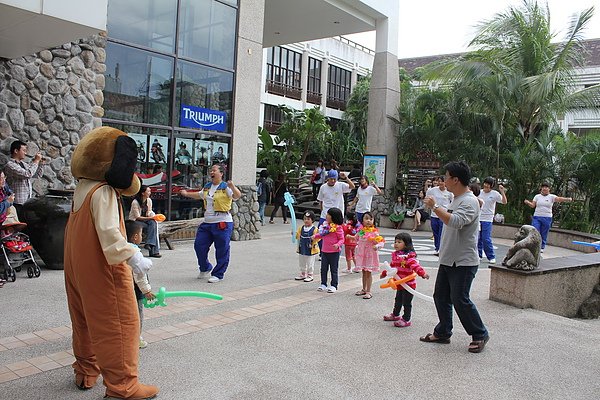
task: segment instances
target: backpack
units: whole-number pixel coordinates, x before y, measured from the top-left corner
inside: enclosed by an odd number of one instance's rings
[[[263,182],[261,182],[259,181],[257,185],[257,196],[260,198],[262,196],[263,192]]]

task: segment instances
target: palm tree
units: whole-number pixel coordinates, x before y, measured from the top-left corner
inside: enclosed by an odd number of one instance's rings
[[[585,53],[582,33],[592,17],[594,8],[589,8],[574,16],[564,40],[559,43],[551,43],[555,36],[550,29],[550,15],[547,7],[540,7],[536,1],[525,0],[520,7],[512,7],[479,25],[476,36],[469,45],[475,50],[456,60],[445,60],[426,69],[425,77],[453,85],[459,90],[459,94],[467,98],[465,111],[487,115],[491,120],[496,142],[496,174],[499,175],[501,139],[508,133],[513,137],[520,137],[522,144],[536,140],[541,132],[556,124],[556,117],[569,109],[598,106],[594,96],[598,91],[598,86],[578,91],[574,88],[574,70],[583,64]]]

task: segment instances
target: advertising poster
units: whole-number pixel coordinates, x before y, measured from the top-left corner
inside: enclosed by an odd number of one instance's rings
[[[166,159],[166,154],[168,150],[168,141],[167,137],[161,136],[150,135],[150,162],[162,164],[167,162]]]
[[[176,149],[174,164],[185,165],[193,165],[193,156],[192,154],[194,150],[193,145],[193,140],[189,139],[179,138],[175,139],[176,145],[175,149]]]
[[[386,155],[365,155],[363,159],[363,169],[364,173],[368,178],[370,182],[376,182],[377,186],[381,188],[385,188]]]
[[[143,134],[133,133],[128,133],[128,136],[132,138],[136,143],[137,150],[138,154],[137,158],[138,162],[142,163],[147,162],[148,158],[147,135]]]

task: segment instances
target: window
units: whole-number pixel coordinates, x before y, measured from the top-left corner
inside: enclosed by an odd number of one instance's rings
[[[327,107],[344,110],[348,99],[350,95],[351,85],[351,71],[346,70],[330,64],[328,74],[328,84],[327,103]]]
[[[307,94],[307,101],[314,104],[321,104],[321,69],[322,63],[321,61],[311,57],[309,57],[308,64],[308,71]]]
[[[236,9],[212,0],[181,0],[181,8],[186,11],[180,13],[178,51],[180,56],[200,60],[213,65],[231,69],[234,65],[235,42],[237,10]]]
[[[106,82],[104,92],[105,97],[104,108],[106,117],[126,121],[132,121],[162,125],[170,125],[170,102],[172,82],[173,58],[156,55],[152,53],[109,42],[107,46],[107,54],[105,78]]]
[[[267,92],[297,99],[301,99],[301,64],[302,54],[277,46],[267,50]]]
[[[181,196],[177,193],[182,189],[190,187],[197,188],[201,187],[210,181],[209,171],[211,166],[218,163],[224,165],[225,169],[224,181],[228,179],[227,167],[229,160],[231,146],[229,138],[225,137],[206,135],[200,133],[180,132],[176,131],[173,138],[174,142],[174,174],[172,190],[171,219],[186,219],[199,217],[203,216],[203,202]]]
[[[180,116],[182,104],[212,110],[225,112],[227,116],[225,122],[226,125],[225,132],[231,133],[231,116],[233,97],[233,73],[228,72],[188,62],[180,61],[177,66],[176,85],[176,93],[177,119],[175,123],[178,127],[181,120]]]
[[[166,174],[151,180],[155,211],[164,213],[169,220],[196,217],[201,207],[198,201],[184,200],[177,194],[181,188],[200,186],[208,180],[207,172],[210,165],[219,162],[227,168],[231,146],[233,88],[235,64],[238,0],[108,0],[108,9],[105,86],[104,125],[113,126],[126,132],[135,140],[138,151],[138,173],[151,175],[159,168]],[[182,105],[187,105],[185,114],[188,118],[182,123]]]
[[[276,131],[283,123],[283,117],[281,109],[277,106],[272,105],[268,104],[265,104],[264,117],[264,128],[268,131],[272,133]]]
[[[108,5],[107,28],[109,37],[147,47],[161,52],[174,53],[177,5],[177,0],[109,0]]]

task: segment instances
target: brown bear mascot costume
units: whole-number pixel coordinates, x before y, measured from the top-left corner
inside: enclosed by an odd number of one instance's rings
[[[128,243],[126,239],[120,195],[133,195],[140,189],[140,183],[135,173],[137,153],[135,142],[122,131],[109,127],[100,127],[89,132],[80,142],[73,153],[71,168],[73,176],[78,179],[73,200],[73,206],[65,232],[64,272],[69,311],[72,320],[75,382],[78,388],[85,390],[94,386],[100,373],[106,388],[106,397],[122,399],[143,399],[154,398],[159,391],[157,387],[141,384],[138,380],[138,366],[140,325],[133,285],[132,270],[146,272],[152,265],[150,260],[142,256],[138,248]]]

